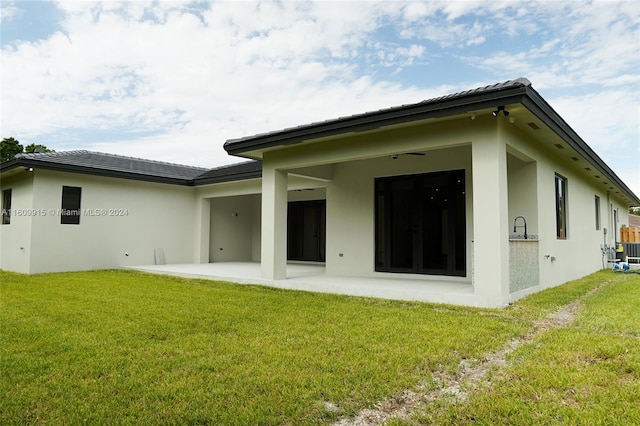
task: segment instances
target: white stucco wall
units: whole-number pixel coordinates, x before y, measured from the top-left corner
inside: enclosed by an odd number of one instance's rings
[[[196,262],[215,262],[246,261],[259,262],[261,258],[261,183],[259,179],[231,182],[203,186],[196,189],[196,196],[199,200],[203,200],[210,206],[201,212],[195,220],[200,221],[206,215],[207,227],[201,226],[203,232],[197,236],[201,243],[207,245],[206,249],[207,253],[206,260],[196,260]],[[289,176],[288,181],[288,201],[294,201],[324,199],[326,192],[324,187],[325,183],[296,176]]]
[[[537,187],[537,162],[531,160],[524,162],[509,154],[507,161],[508,189],[509,221],[509,235],[524,235],[523,221],[519,218],[517,223],[518,227],[514,233],[513,229],[515,218],[521,216],[525,218],[527,227],[527,234],[530,236],[538,235],[538,210]]]
[[[599,270],[603,267],[600,247],[603,243],[603,227],[610,228],[606,225],[608,215],[606,207],[608,195],[604,185],[599,186],[586,180],[569,164],[549,158],[540,165],[538,178],[539,196],[539,208],[541,232],[540,251],[541,259],[541,286],[546,287],[554,286]],[[565,240],[556,238],[555,197],[554,187],[556,172],[567,179],[567,222],[568,236]],[[596,195],[601,199],[601,229],[597,231],[595,223],[595,204],[594,200]],[[627,208],[614,201],[614,206],[624,212]],[[551,261],[552,256],[555,260]]]
[[[343,275],[359,275],[370,276],[375,274],[374,207],[374,186],[375,178],[379,177],[462,169],[467,170],[467,218],[471,217],[471,204],[470,177],[471,155],[470,146],[431,151],[423,157],[417,156],[401,156],[394,160],[390,157],[342,163],[335,166],[334,178],[327,187],[327,254],[326,265],[328,274]],[[470,244],[472,233],[472,221],[467,219],[467,270],[470,271]]]
[[[260,261],[261,199],[261,179],[250,179],[242,181],[236,181],[200,186],[195,188],[195,195],[199,203],[205,203],[207,208],[198,210],[196,221],[207,222],[196,235],[196,244],[200,251],[196,256],[195,262],[202,263],[232,261]],[[238,216],[231,215],[238,212]]]
[[[253,199],[252,222],[252,227],[251,252],[251,261],[256,262],[261,262],[261,220],[262,214],[261,210],[262,204],[260,195],[256,195]]]
[[[0,186],[0,190],[12,189],[12,206],[13,213],[9,224],[0,225],[0,269],[17,272],[30,273],[30,255],[32,247],[31,236],[31,226],[33,218],[33,198],[32,193],[33,173],[21,171],[7,178],[3,178]]]
[[[611,209],[611,204],[623,214],[628,208],[610,192],[609,185],[605,185],[599,180],[595,180],[584,172],[585,167],[593,169],[593,167],[580,158],[578,162],[570,158],[575,156],[568,148],[558,149],[555,145],[559,140],[532,140],[530,136],[519,130],[507,126],[505,130],[507,142],[516,156],[520,156],[526,163],[516,160],[511,162],[509,178],[509,199],[510,221],[525,208],[529,233],[539,234],[540,287],[535,290],[555,286],[591,273],[603,268],[601,246],[603,242],[603,228],[608,228],[608,244],[613,244]],[[566,239],[557,239],[556,231],[555,178],[556,173],[567,179],[567,221],[568,235]],[[600,230],[596,229],[595,210],[595,196],[600,197],[601,207],[600,211],[601,221]],[[615,230],[615,235],[619,235],[619,231]]]
[[[193,188],[67,173],[36,170],[34,174],[33,197],[33,209],[58,210],[61,206],[62,185],[82,187],[81,208],[85,211],[106,211],[107,216],[82,215],[79,225],[60,224],[60,214],[50,214],[44,217],[35,217],[32,223],[32,245],[30,249],[31,264],[30,273],[112,268],[129,265],[154,264],[154,249],[163,248],[166,263],[188,263],[193,261],[193,252],[195,196]]]
[[[211,199],[210,230],[210,262],[252,261],[254,256],[254,242],[259,229],[255,229],[255,220],[256,200],[259,200],[259,195],[239,195],[241,196],[219,197]]]
[[[612,208],[620,211],[618,226],[624,222],[622,214],[627,208],[592,177],[584,173],[585,160],[570,158],[575,155],[566,144],[562,152],[554,146],[562,140],[549,133],[539,133],[525,125],[517,126],[505,119],[486,116],[475,120],[461,119],[377,132],[372,134],[357,134],[266,152],[264,159],[271,169],[286,171],[331,164],[333,173],[327,184],[327,273],[334,275],[376,276],[374,269],[374,181],[376,177],[462,169],[466,170],[467,192],[467,276],[464,280],[470,281],[474,258],[484,266],[482,278],[476,266],[475,288],[480,306],[494,306],[506,303],[512,298],[581,277],[602,268],[601,246],[603,239],[602,228],[609,228],[609,244],[619,230],[612,231]],[[538,236],[537,250],[529,250],[538,255],[539,283],[537,287],[511,296],[509,286],[509,235],[513,234],[514,219],[518,216],[526,217],[528,234]],[[556,237],[554,180],[556,172],[568,179],[568,238],[562,241]],[[594,198],[597,194],[601,201],[601,230],[596,230]],[[393,161],[392,154],[414,151],[426,152],[426,157],[402,156]],[[483,155],[493,160],[493,153],[504,156],[485,168]],[[499,174],[473,176],[477,168],[481,173],[503,169]],[[501,287],[494,291],[479,285],[487,282]],[[439,280],[462,280],[452,277],[432,277]],[[503,192],[504,196],[496,197],[492,195]],[[482,235],[473,232],[476,226]],[[474,209],[474,203],[483,208]],[[523,234],[523,228],[514,233]]]

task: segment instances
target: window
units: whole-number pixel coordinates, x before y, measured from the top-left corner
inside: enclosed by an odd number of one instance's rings
[[[596,230],[600,230],[601,226],[600,211],[600,198],[597,196],[595,196],[595,222]]]
[[[10,224],[11,216],[12,189],[7,189],[2,191],[2,224]]]
[[[61,224],[80,224],[81,187],[75,187],[63,186],[62,191],[61,221]]]
[[[556,221],[557,239],[567,239],[567,179],[557,174],[555,176],[555,188],[556,210]]]

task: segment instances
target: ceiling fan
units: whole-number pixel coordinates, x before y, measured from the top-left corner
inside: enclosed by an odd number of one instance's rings
[[[395,160],[396,159],[401,155],[408,155],[419,156],[423,156],[427,155],[425,153],[417,152],[409,152],[405,153],[395,154],[391,155],[391,158]]]

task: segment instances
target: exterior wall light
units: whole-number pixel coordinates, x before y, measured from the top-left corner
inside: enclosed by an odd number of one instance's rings
[[[497,117],[501,111],[502,111],[505,117],[509,115],[510,114],[509,111],[505,110],[505,107],[503,106],[498,106],[497,109],[492,112],[493,117]]]

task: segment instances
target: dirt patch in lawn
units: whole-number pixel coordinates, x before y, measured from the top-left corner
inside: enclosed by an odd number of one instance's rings
[[[413,390],[406,389],[398,395],[383,401],[376,403],[374,407],[361,410],[355,418],[341,419],[334,426],[365,426],[378,425],[393,418],[407,419],[410,415],[420,409],[424,404],[437,401],[446,401],[450,403],[463,402],[473,390],[483,384],[483,380],[491,372],[496,373],[507,364],[507,356],[514,351],[521,345],[530,343],[541,334],[551,329],[561,328],[570,326],[574,320],[582,300],[600,290],[607,283],[603,283],[582,296],[573,302],[563,306],[556,311],[541,319],[534,321],[530,331],[523,336],[511,340],[500,350],[489,353],[481,360],[462,360],[457,370],[454,374],[441,371],[433,372],[432,381],[421,384]]]

